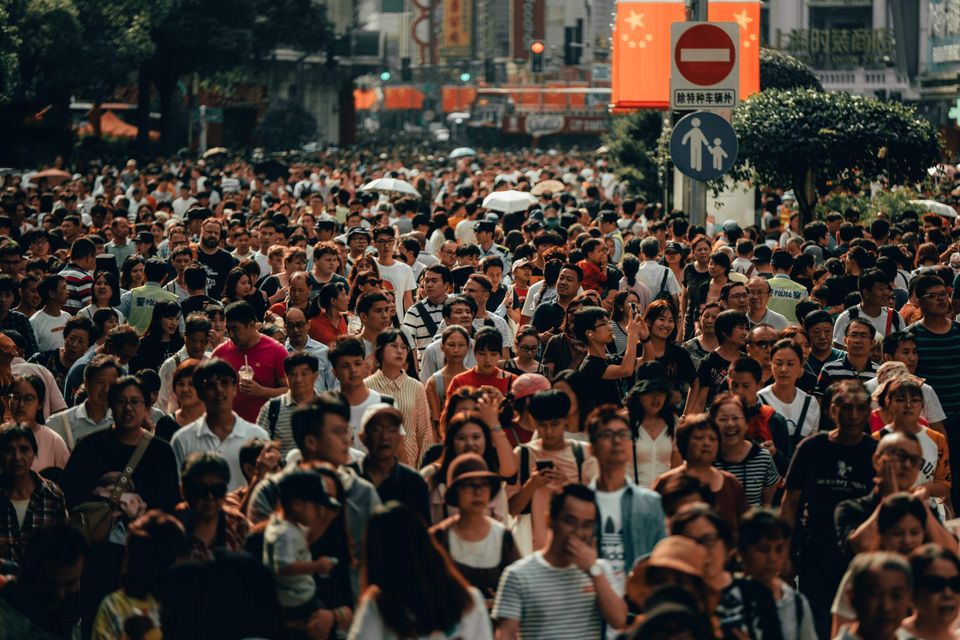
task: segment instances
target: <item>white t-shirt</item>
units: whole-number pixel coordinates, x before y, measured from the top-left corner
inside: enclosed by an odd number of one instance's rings
[[[406,310],[403,306],[403,294],[407,291],[412,291],[416,289],[416,284],[411,267],[399,261],[395,261],[392,265],[386,266],[378,263],[378,268],[382,278],[390,282],[395,292],[398,309]]]
[[[680,291],[680,286],[676,277],[671,270],[667,267],[660,265],[653,261],[648,260],[641,263],[640,267],[637,274],[637,279],[641,281],[648,289],[654,297],[659,294],[663,280],[664,273],[666,272],[667,276],[665,284],[665,291],[671,295],[679,295]]]
[[[898,312],[883,306],[878,317],[870,317],[858,304],[856,306],[842,312],[835,322],[833,339],[836,344],[843,345],[846,328],[850,321],[852,309],[857,309],[858,313],[854,312],[857,318],[869,322],[876,330],[876,335],[881,338],[885,337],[890,332],[904,329],[906,324]],[[890,322],[889,332],[887,328],[888,318]]]
[[[353,435],[353,447],[366,454],[367,450],[359,438],[361,419],[368,406],[373,404],[382,402],[382,396],[376,391],[370,390],[367,399],[362,403],[358,405],[351,405],[349,425]]]
[[[923,383],[921,388],[923,397],[923,403],[922,414],[929,424],[944,421],[946,416],[936,392],[930,385]],[[877,389],[878,385],[877,377],[864,382],[865,389],[871,394]],[[880,407],[876,401],[872,401],[872,407],[875,409]]]
[[[758,394],[763,402],[771,406],[785,418],[791,438],[796,433],[797,425],[800,418],[805,400],[810,396],[800,389],[796,389],[796,394],[793,402],[787,404],[780,400],[773,392],[773,385],[770,385],[761,390]],[[805,437],[811,433],[819,430],[820,410],[817,400],[811,396],[800,432],[801,437]]]
[[[463,565],[475,568],[493,568],[500,564],[505,527],[502,523],[491,519],[489,533],[480,541],[467,541],[459,537],[453,528],[449,529],[449,550],[451,558]]]
[[[622,522],[621,499],[627,485],[618,490],[613,492],[596,491],[596,499],[599,509],[599,514],[601,521],[601,536],[600,553],[601,557],[609,562],[617,582],[611,585],[618,593],[623,593],[625,586],[625,580],[626,576],[624,564],[625,553],[622,536]]]
[[[476,587],[470,587],[471,607],[466,611],[453,629],[437,631],[429,635],[418,636],[418,640],[442,640],[446,638],[460,638],[474,640],[493,640],[493,631],[483,595]],[[399,640],[399,636],[385,624],[380,614],[376,601],[368,597],[363,597],[361,601],[348,634],[348,640]]]
[[[66,323],[72,316],[66,311],[61,311],[59,316],[52,316],[41,309],[30,317],[30,322],[37,340],[39,352],[47,351],[60,348],[64,345],[63,331]]]
[[[294,575],[281,575],[280,570],[285,566],[295,562],[310,562],[312,558],[305,531],[301,526],[284,519],[277,514],[272,514],[264,533],[263,562],[275,576],[279,602],[283,607],[294,607],[308,603],[315,593],[315,585],[313,576],[308,574]]]
[[[454,231],[456,240],[462,245],[477,244],[474,228],[477,222],[477,220],[466,219],[459,222],[456,226]]]
[[[22,500],[11,500],[12,505],[13,505],[18,522],[18,526],[22,528],[30,501],[30,498]]]

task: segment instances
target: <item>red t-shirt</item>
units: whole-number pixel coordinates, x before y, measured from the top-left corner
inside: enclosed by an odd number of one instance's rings
[[[331,347],[338,337],[343,336],[347,334],[347,322],[345,318],[341,313],[338,325],[334,326],[324,312],[309,320],[308,334],[311,338]]]
[[[446,396],[450,397],[454,391],[460,387],[469,386],[476,388],[487,385],[497,388],[502,394],[506,395],[511,387],[513,381],[518,376],[497,368],[493,375],[482,375],[478,374],[475,367],[465,372],[459,374],[453,378],[446,392]]]
[[[250,349],[239,349],[230,339],[213,350],[212,356],[225,360],[236,370],[243,366],[245,355],[249,364],[254,370],[254,381],[264,387],[273,388],[287,386],[283,364],[288,353],[282,345],[270,337],[261,335],[258,343]],[[248,394],[238,392],[234,402],[234,409],[238,415],[249,422],[256,423],[261,408],[268,399],[254,397]]]

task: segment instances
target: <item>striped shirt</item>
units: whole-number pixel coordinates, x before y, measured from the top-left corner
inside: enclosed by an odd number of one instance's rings
[[[285,457],[290,450],[298,448],[293,436],[291,422],[292,413],[297,406],[292,397],[291,392],[288,391],[282,395],[269,401],[262,406],[257,419],[256,424],[269,433],[271,439],[280,441],[281,456]],[[279,408],[274,426],[270,424],[270,410],[274,403],[279,403]]]
[[[919,322],[912,325],[907,329],[916,336],[916,346],[918,357],[916,375],[924,379],[936,392],[948,419],[960,415],[960,378],[957,374],[957,364],[960,360],[960,323],[953,322],[949,331],[944,334],[933,333]]]
[[[869,359],[866,366],[863,370],[857,370],[846,355],[842,359],[830,361],[823,365],[815,390],[815,395],[819,397],[823,395],[827,388],[832,384],[839,381],[857,379],[864,383],[869,380],[876,377],[878,366]]]
[[[547,639],[551,640],[600,638],[602,621],[593,580],[587,573],[573,565],[561,568],[548,563],[541,552],[537,551],[507,567],[501,577],[492,614],[495,620],[517,620],[520,624],[520,635],[524,640]],[[616,584],[612,568],[607,560],[597,559],[610,586]]]
[[[436,442],[433,429],[424,384],[404,373],[395,379],[390,379],[381,370],[365,379],[365,385],[371,390],[394,397],[394,405],[403,415],[406,434],[400,448],[399,457],[401,462],[416,469],[420,469],[420,459],[427,449]]]
[[[63,306],[63,310],[68,312],[71,316],[75,315],[92,300],[93,275],[71,262],[59,273],[66,281],[69,299]]]
[[[728,462],[722,459],[720,452],[713,466],[719,469],[730,473],[737,477],[743,487],[748,506],[762,506],[763,499],[762,495],[763,489],[776,485],[779,481],[780,477],[772,456],[765,449],[754,443],[750,451],[744,459],[738,462]]]
[[[418,357],[422,358],[423,353],[427,346],[431,343],[443,321],[442,313],[443,301],[435,306],[429,300],[424,299],[411,306],[407,311],[403,319],[402,328],[407,334],[417,350]],[[432,321],[433,333],[429,329],[423,315],[424,309]]]

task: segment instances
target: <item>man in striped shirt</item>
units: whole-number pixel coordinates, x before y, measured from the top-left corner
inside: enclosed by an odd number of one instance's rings
[[[448,296],[448,290],[452,282],[451,274],[448,268],[440,264],[435,264],[425,268],[422,276],[422,281],[425,298],[419,301],[408,309],[404,317],[402,327],[409,337],[417,352],[418,359],[422,358],[423,352],[436,335],[437,331],[443,320],[442,313],[444,303]]]
[[[510,565],[501,576],[492,616],[498,623],[498,637],[502,640],[565,639],[600,638],[603,621],[614,628],[623,628],[627,621],[627,603],[613,588],[613,570],[608,562],[598,558],[594,529],[598,515],[594,491],[580,484],[568,484],[552,498],[550,505],[550,527],[552,534],[546,547]]]
[[[865,319],[859,318],[850,321],[846,327],[844,339],[847,353],[842,359],[832,361],[823,365],[815,390],[816,397],[822,397],[826,389],[832,384],[844,380],[855,379],[865,382],[877,376],[877,364],[870,360],[870,353],[876,332],[874,326]]]
[[[907,328],[916,338],[916,349],[918,358],[916,374],[933,388],[941,402],[946,418],[944,422],[948,439],[951,466],[960,463],[960,377],[957,372],[960,361],[960,326],[952,317],[952,309],[949,293],[942,279],[932,275],[916,276],[912,284],[923,315],[920,321]],[[954,501],[960,500],[960,483],[954,483],[951,493]]]
[[[72,243],[69,262],[59,274],[66,280],[69,299],[62,309],[72,315],[76,315],[82,308],[89,304],[92,298],[93,277],[92,272],[96,265],[96,245],[89,238],[79,238]]]

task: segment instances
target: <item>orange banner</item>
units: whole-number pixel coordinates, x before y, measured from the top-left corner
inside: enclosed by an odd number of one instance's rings
[[[457,111],[469,111],[476,95],[476,88],[469,86],[455,86],[443,86],[441,92],[441,99],[442,111],[445,113],[451,113]]]
[[[423,108],[424,96],[422,92],[412,87],[405,86],[384,87],[384,110],[419,110]]]
[[[760,29],[760,0],[710,0],[708,7],[708,17],[711,22],[736,22],[740,27],[741,40],[740,45],[740,99],[744,100],[751,95],[760,91],[759,69]]]
[[[355,109],[359,111],[372,109],[377,100],[376,93],[373,89],[358,89],[353,90]]]
[[[445,57],[469,57],[472,48],[473,12],[473,0],[443,0],[442,36],[441,43],[441,55]]]
[[[670,45],[670,24],[685,20],[684,4],[675,0],[645,0],[640,2],[623,1],[617,2],[617,14],[613,35],[612,70],[612,102],[615,109],[632,109],[643,108],[666,109],[669,103]],[[741,100],[759,91],[760,0],[711,0],[708,6],[709,21],[737,22],[741,29],[740,56],[740,84]]]

